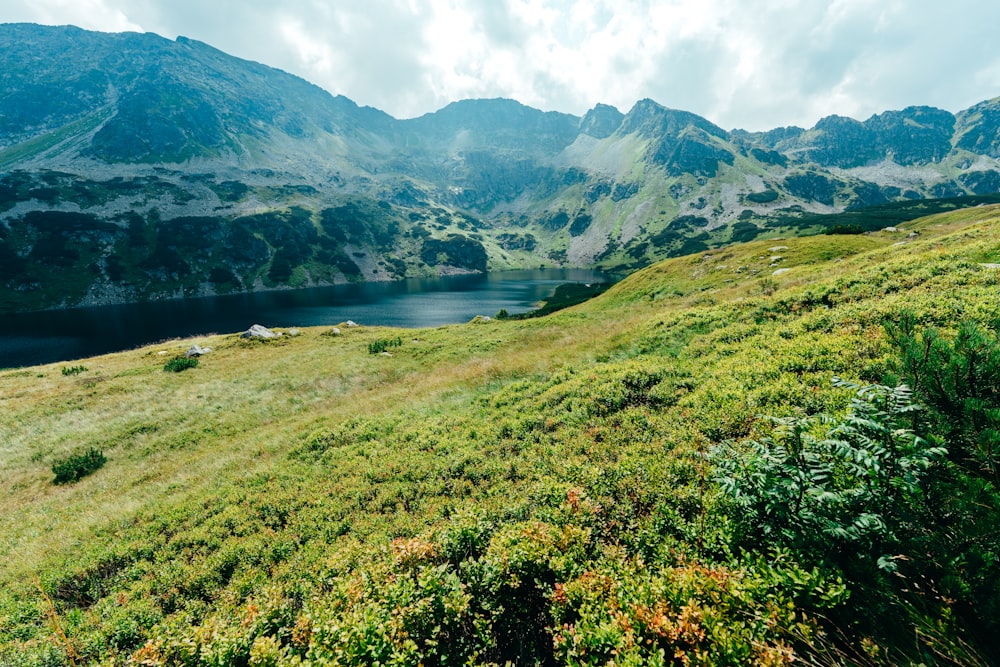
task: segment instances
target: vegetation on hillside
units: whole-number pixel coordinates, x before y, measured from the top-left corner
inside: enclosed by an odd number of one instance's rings
[[[354,326],[333,337],[317,329],[263,343],[217,335],[195,372],[163,373],[164,356],[184,350],[190,341],[89,359],[80,377],[46,366],[0,374],[0,665],[186,665],[743,664],[989,665],[1000,659],[998,432],[1000,369],[1000,207],[981,207],[905,223],[903,231],[759,241],[667,260],[635,274],[591,301],[541,318],[486,321],[414,332]],[[49,467],[76,452],[95,450],[105,465],[71,483],[53,485]],[[391,356],[368,353],[393,340]]]

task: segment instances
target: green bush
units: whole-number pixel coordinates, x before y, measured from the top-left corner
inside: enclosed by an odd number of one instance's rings
[[[61,370],[63,376],[70,376],[77,375],[88,370],[85,366],[77,365],[78,366],[67,367],[63,367]]]
[[[723,445],[713,452],[719,483],[739,511],[734,512],[739,542],[746,547],[763,544],[780,545],[797,551],[808,559],[838,567],[867,566],[850,562],[858,559],[892,572],[897,564],[890,556],[908,528],[909,507],[921,498],[928,469],[947,452],[917,435],[912,428],[918,408],[908,387],[856,386],[835,379],[835,385],[857,389],[847,415],[841,421],[812,417],[771,418],[776,425],[773,435],[739,445]]]
[[[402,339],[398,337],[394,339],[377,339],[368,344],[368,353],[373,355],[380,354],[387,351],[390,347],[400,347],[402,344]]]
[[[825,230],[824,234],[829,235],[852,235],[863,234],[866,230],[861,225],[852,223],[850,224],[837,224],[830,227]]]
[[[899,352],[892,369],[897,379],[913,386],[916,395],[926,406],[926,430],[947,448],[947,458],[936,470],[926,494],[926,519],[911,531],[909,551],[920,556],[905,563],[902,573],[912,580],[930,581],[935,583],[934,604],[946,615],[979,637],[978,645],[990,652],[992,660],[1000,659],[1000,538],[997,528],[1000,522],[1000,341],[996,333],[975,322],[963,321],[952,336],[931,327],[918,332],[915,316],[905,312],[895,323],[886,323],[886,330]]]
[[[947,441],[951,460],[968,472],[997,486],[1000,482],[1000,342],[996,334],[972,322],[961,323],[954,337],[949,339],[936,329],[929,328],[918,334],[914,315],[905,312],[897,323],[886,323],[886,331],[899,350],[899,355],[892,367],[896,377],[910,385],[927,404],[930,410],[930,429]]]
[[[194,357],[175,357],[168,361],[164,366],[164,371],[169,372],[180,372],[198,366],[199,362],[198,358]]]
[[[55,462],[52,466],[52,471],[55,476],[52,483],[59,484],[65,484],[72,483],[94,472],[103,466],[107,460],[103,453],[91,447],[86,453],[73,455]]]

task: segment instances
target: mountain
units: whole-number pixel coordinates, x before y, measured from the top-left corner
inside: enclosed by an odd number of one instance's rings
[[[831,115],[810,128],[781,128],[766,132],[727,131],[694,114],[642,99],[626,113],[602,104],[581,116],[535,110],[512,100],[464,100],[415,119],[399,120],[270,67],[232,57],[194,40],[133,33],[104,34],[67,27],[0,24],[0,311],[22,310],[532,266],[597,265],[618,271],[630,271],[656,260],[743,239],[804,233],[822,229],[813,214],[923,198],[990,194],[1000,190],[1000,97],[956,114],[924,106],[877,114],[864,122]]]
[[[224,333],[0,374],[0,666],[458,665],[996,665],[1000,659],[1000,480],[997,469],[1000,422],[1000,205],[951,212],[864,235],[813,236],[733,244],[721,251],[668,259],[636,272],[585,304],[530,321],[485,319],[419,331],[366,327],[308,327],[265,341]],[[213,351],[189,360],[182,355],[194,344]]]

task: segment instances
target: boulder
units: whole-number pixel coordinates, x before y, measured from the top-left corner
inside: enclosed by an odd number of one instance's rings
[[[350,328],[359,327],[360,325],[351,320],[349,320],[343,324],[345,327]]]
[[[186,358],[198,357],[211,352],[213,348],[209,347],[202,347],[198,344],[194,344],[190,347],[189,347],[185,354]]]
[[[259,324],[255,324],[246,331],[241,334],[241,338],[256,339],[271,339],[281,336],[281,333],[277,333]]]

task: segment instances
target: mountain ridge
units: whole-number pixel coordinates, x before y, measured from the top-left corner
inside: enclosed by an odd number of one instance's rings
[[[626,272],[678,253],[725,244],[735,238],[768,238],[808,232],[797,222],[805,217],[894,201],[987,194],[1000,191],[1000,97],[956,113],[919,105],[873,115],[864,121],[829,115],[811,128],[778,128],[766,132],[728,131],[700,116],[643,98],[625,112],[600,103],[583,115],[546,112],[503,98],[458,101],[420,117],[400,120],[266,65],[229,56],[209,45],[183,37],[171,40],[149,33],[97,33],[76,29],[5,23],[0,31],[0,254],[43,264],[58,247],[55,257],[82,278],[73,285],[39,273],[6,271],[0,286],[0,310],[14,310],[407,277],[483,269],[480,261],[468,265],[458,247],[480,246],[488,270],[532,266],[594,266]],[[262,244],[248,261],[228,240],[197,258],[170,234],[171,222],[193,217],[213,221],[207,238],[247,237],[238,227]],[[300,211],[314,231],[265,230],[257,215],[282,225]],[[69,214],[85,216],[90,231],[65,231],[44,222]],[[429,251],[443,243],[455,246],[454,255]],[[128,232],[139,218],[147,236]]]

